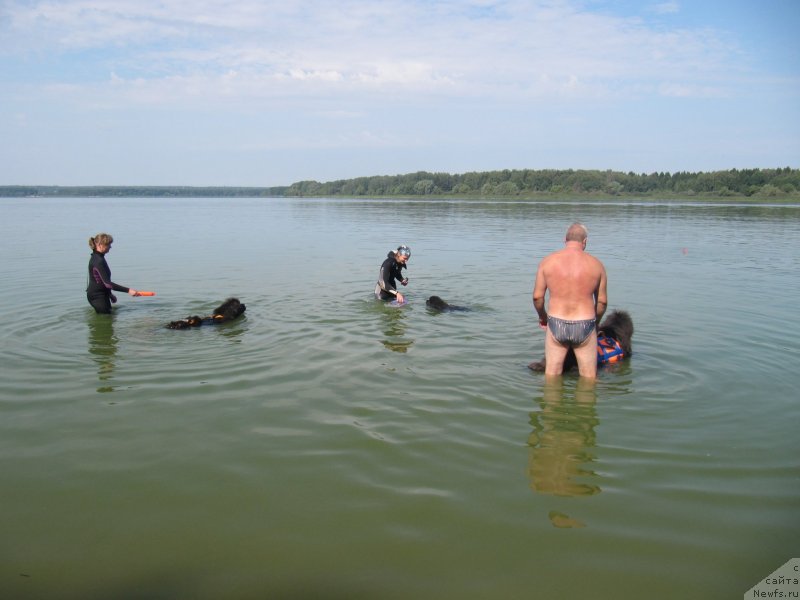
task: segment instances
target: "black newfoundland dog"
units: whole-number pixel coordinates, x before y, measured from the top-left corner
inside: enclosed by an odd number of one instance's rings
[[[615,362],[628,358],[632,355],[632,339],[634,328],[632,320],[628,312],[620,310],[615,310],[608,314],[601,323],[598,329],[598,366]],[[573,350],[571,348],[564,359],[563,373],[578,366]],[[533,371],[545,372],[546,361],[543,357],[541,361],[533,362],[528,365]]]
[[[168,323],[166,327],[170,329],[186,329],[194,327],[198,327],[204,324],[218,324],[227,322],[236,319],[245,312],[246,306],[236,298],[229,298],[215,309],[211,315],[205,317],[195,316],[191,316],[184,319]]]
[[[447,311],[469,311],[469,308],[461,306],[451,305],[438,296],[431,296],[426,301],[426,306],[433,310],[442,312]]]

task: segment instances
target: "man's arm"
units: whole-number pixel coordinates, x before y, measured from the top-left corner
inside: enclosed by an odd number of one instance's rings
[[[547,284],[542,263],[541,265],[540,263],[536,276],[532,297],[534,307],[538,313],[540,325],[545,327],[547,324],[547,313],[545,307],[545,297],[547,289]]]
[[[598,327],[607,307],[607,278],[605,269],[601,262],[600,267],[601,267],[600,280],[595,294],[596,312],[596,321]]]

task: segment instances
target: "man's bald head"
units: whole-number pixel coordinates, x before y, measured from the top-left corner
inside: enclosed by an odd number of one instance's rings
[[[568,229],[566,235],[566,242],[574,241],[576,242],[583,243],[587,240],[588,236],[588,229],[581,223],[575,221]]]

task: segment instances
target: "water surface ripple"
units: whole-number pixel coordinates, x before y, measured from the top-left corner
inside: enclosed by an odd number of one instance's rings
[[[226,199],[0,199],[3,211],[2,374],[0,381],[0,475],[3,481],[0,594],[2,598],[183,597],[460,598],[618,598],[737,597],[797,553],[800,498],[797,381],[800,207],[623,203]],[[525,367],[544,349],[530,298],[536,263],[561,244],[566,226],[577,218],[590,227],[589,249],[608,266],[610,307],[630,310],[636,325],[633,360],[603,372],[593,387],[571,375],[551,384]],[[95,315],[84,298],[88,237],[103,230],[116,237],[109,259],[115,282],[159,292],[153,299],[121,296],[113,317]],[[383,257],[401,242],[411,245],[409,304],[397,310],[375,301],[370,294]],[[246,302],[246,316],[232,323],[184,331],[167,330],[165,322],[210,311],[229,295]],[[432,293],[471,311],[435,314],[424,304]],[[29,243],[32,222],[43,244]]]

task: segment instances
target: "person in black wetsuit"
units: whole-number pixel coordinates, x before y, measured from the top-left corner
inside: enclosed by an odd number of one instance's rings
[[[105,259],[105,255],[110,249],[113,242],[112,235],[101,233],[89,239],[89,245],[93,252],[90,258],[88,269],[87,299],[97,313],[111,314],[111,304],[117,301],[112,291],[127,293],[132,296],[138,295],[138,291],[112,282],[110,269]]]
[[[405,300],[403,294],[396,287],[396,281],[399,281],[404,286],[408,284],[408,277],[404,278],[402,274],[402,270],[408,267],[406,264],[410,257],[411,252],[409,246],[401,245],[394,251],[390,251],[380,267],[378,281],[375,288],[375,292],[376,298],[383,300],[392,300],[396,299],[398,303],[404,303]]]

